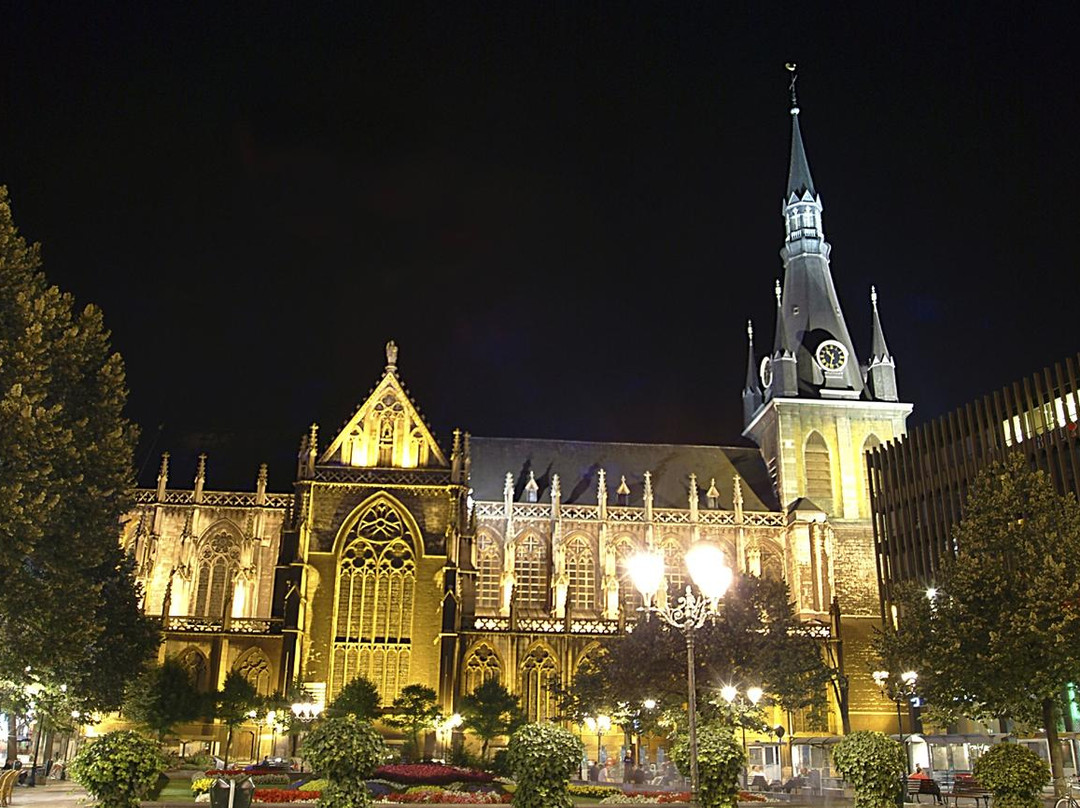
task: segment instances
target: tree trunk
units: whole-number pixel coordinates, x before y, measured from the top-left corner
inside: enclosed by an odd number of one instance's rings
[[[6,765],[10,768],[13,761],[17,758],[18,746],[18,736],[17,731],[18,715],[13,711],[6,714],[8,721],[8,733],[6,747],[7,763]]]
[[[489,739],[484,739],[482,743],[482,760],[486,762],[488,759]]]
[[[1058,717],[1058,706],[1056,700],[1052,698],[1047,698],[1042,701],[1042,711],[1047,743],[1049,747],[1050,765],[1056,799],[1066,796],[1066,785],[1064,773],[1063,756],[1059,740],[1057,723]]]
[[[231,749],[231,744],[233,732],[233,727],[228,724],[224,756],[223,761],[223,769],[228,771],[229,757]]]

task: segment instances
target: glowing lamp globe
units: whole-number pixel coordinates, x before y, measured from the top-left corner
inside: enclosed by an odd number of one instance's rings
[[[725,594],[733,579],[733,573],[726,564],[723,551],[715,545],[705,542],[700,542],[691,547],[686,556],[686,562],[694,583],[698,586],[705,598],[714,601],[718,600]]]
[[[651,602],[653,598],[659,590],[664,578],[664,560],[661,554],[653,552],[642,552],[633,556],[628,560],[627,564],[631,579],[647,604]]]

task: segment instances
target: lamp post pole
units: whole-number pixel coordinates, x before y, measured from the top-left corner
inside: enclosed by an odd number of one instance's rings
[[[738,723],[741,729],[743,751],[746,759],[743,772],[743,782],[744,788],[748,788],[749,779],[748,777],[749,767],[748,748],[747,744],[745,718],[748,711],[744,704]],[[727,702],[732,711],[733,721],[735,716],[735,703],[740,694],[735,686],[726,684],[721,690],[721,695]],[[746,690],[745,699],[751,703],[752,707],[756,708],[764,693],[761,687],[753,686]]]
[[[902,776],[903,787],[901,791],[900,801],[903,802],[903,796],[907,781],[907,773],[912,767],[903,730],[901,704],[905,699],[910,703],[911,699],[914,694],[918,676],[917,672],[910,670],[902,673],[890,697],[895,701],[897,712],[898,738],[903,750],[905,762],[905,770]],[[872,676],[884,697],[889,697],[888,683],[890,678],[890,673],[884,669],[872,672]]]
[[[696,805],[699,789],[699,771],[698,767],[695,632],[704,624],[707,618],[718,613],[720,599],[728,589],[733,577],[731,569],[725,563],[723,551],[715,545],[699,541],[686,553],[686,563],[692,578],[702,592],[697,596],[689,584],[674,604],[653,605],[653,601],[664,580],[664,561],[661,553],[645,552],[632,557],[629,562],[630,574],[644,601],[642,609],[646,614],[655,613],[666,623],[684,633],[687,647],[688,713],[689,758],[692,799]]]

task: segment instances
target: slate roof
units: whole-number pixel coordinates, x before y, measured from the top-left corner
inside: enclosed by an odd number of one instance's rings
[[[798,111],[792,110],[792,138],[787,189],[787,198],[790,199],[793,194],[798,198],[802,198],[805,192],[809,191],[812,196],[817,196],[806,156],[800,129]]]
[[[616,491],[624,474],[630,491],[629,506],[643,507],[643,481],[645,471],[651,472],[655,508],[688,508],[689,474],[697,474],[700,507],[705,508],[710,479],[715,478],[722,509],[733,510],[733,485],[736,472],[743,478],[743,509],[750,511],[778,511],[779,507],[768,470],[757,448],[658,444],[613,443],[540,439],[490,438],[472,436],[470,441],[472,498],[479,501],[502,501],[506,473],[514,473],[515,501],[523,501],[523,492],[532,470],[539,487],[537,502],[549,502],[551,477],[559,474],[563,503],[596,505],[598,470],[605,469],[609,504],[618,505]]]

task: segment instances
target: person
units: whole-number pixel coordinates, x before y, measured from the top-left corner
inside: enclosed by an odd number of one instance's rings
[[[623,782],[627,783],[631,782],[631,776],[633,772],[634,762],[633,756],[629,750],[627,750],[623,759]]]
[[[597,782],[607,783],[609,779],[607,768],[607,763],[606,763],[599,767]]]
[[[804,774],[807,768],[801,767],[799,775],[793,775],[788,781],[784,783],[782,788],[785,793],[791,793],[796,788],[801,788],[805,783]]]
[[[597,763],[594,761],[590,761],[588,772],[588,778],[590,782],[598,782],[599,776],[599,769]]]
[[[937,804],[943,804],[943,798],[939,784],[924,771],[920,764],[916,764],[915,769],[909,776],[909,779],[922,781],[920,784],[919,793],[928,793],[933,795]]]
[[[645,773],[642,766],[638,765],[633,767],[631,774],[630,782],[637,785],[645,784],[646,778]]]

